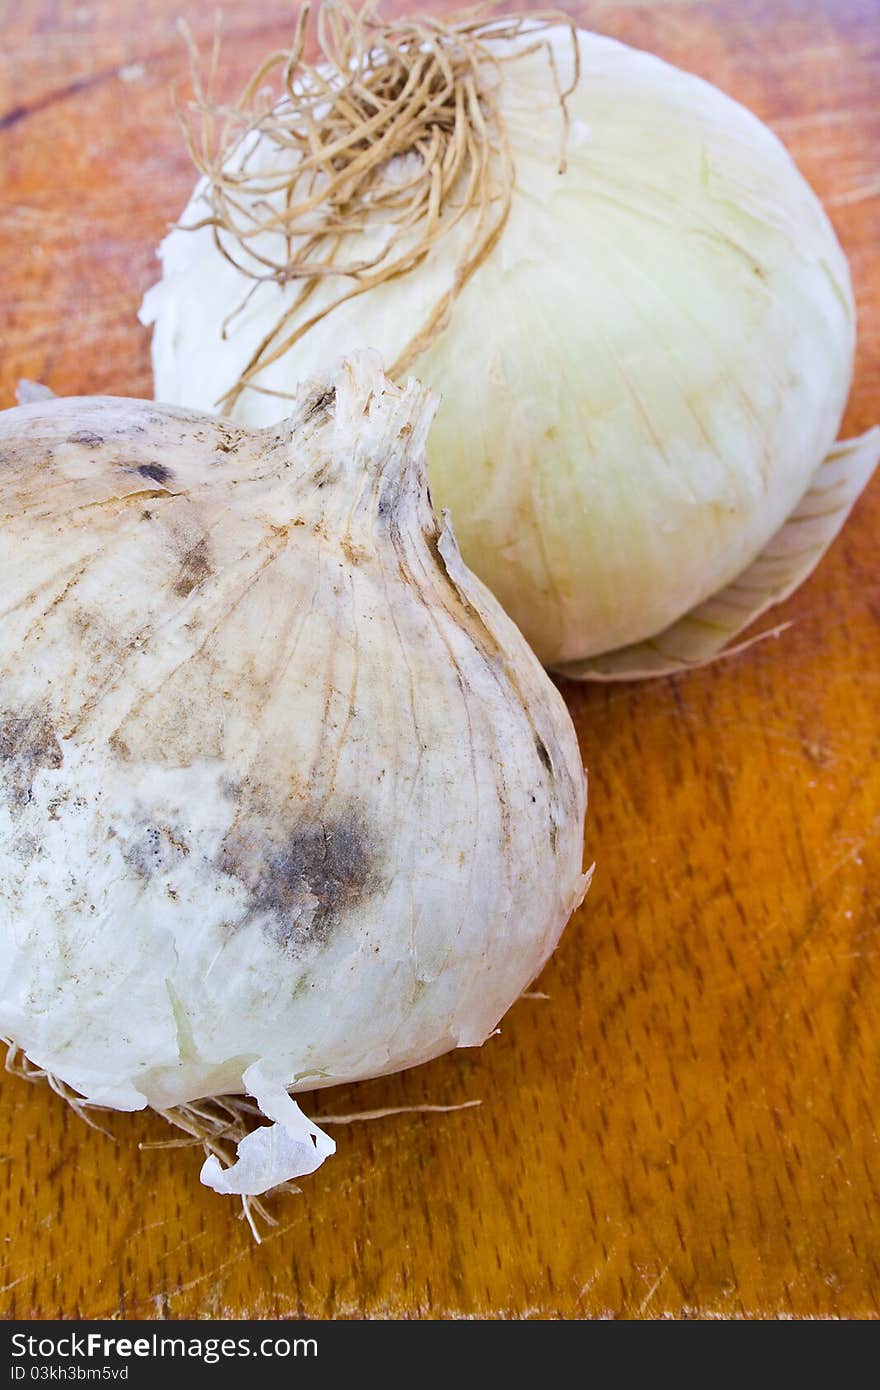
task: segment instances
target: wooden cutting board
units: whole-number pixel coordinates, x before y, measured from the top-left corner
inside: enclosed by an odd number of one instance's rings
[[[564,687],[592,781],[587,851],[598,863],[594,887],[537,987],[546,997],[521,1000],[484,1050],[453,1054],[408,1074],[320,1095],[318,1113],[482,1100],[478,1110],[398,1116],[338,1129],[339,1155],[273,1209],[278,1222],[258,1248],[232,1203],[198,1186],[199,1151],[138,1148],[169,1136],[151,1116],[111,1117],[112,1139],[90,1131],[49,1089],[4,1076],[0,1125],[3,1232],[0,1307],[7,1316],[639,1316],[875,1315],[880,1297],[880,840],[880,604],[878,479],[817,574],[779,615],[793,625],[783,636],[690,677],[615,688]],[[141,294],[155,277],[154,246],[183,204],[193,179],[169,108],[169,82],[185,82],[186,60],[174,23],[181,11],[206,43],[214,8],[194,0],[3,0],[0,93],[1,406],[11,405],[18,376],[42,379],[60,393],[151,394],[147,337],[134,318]],[[595,1],[568,6],[579,21],[701,73],[751,107],[781,135],[826,203],[851,260],[861,319],[859,358],[845,434],[880,420],[880,7],[876,0],[678,0],[623,4]],[[229,89],[292,31],[288,0],[225,0]]]

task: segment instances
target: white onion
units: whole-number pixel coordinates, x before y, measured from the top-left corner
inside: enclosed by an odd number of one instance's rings
[[[849,390],[856,334],[848,265],[824,211],[777,138],[756,117],[706,82],[607,38],[580,31],[581,81],[568,103],[572,120],[566,173],[557,173],[561,118],[545,53],[537,52],[506,67],[502,106],[517,175],[511,214],[497,247],[459,294],[450,325],[419,359],[416,370],[443,398],[429,450],[430,481],[437,502],[451,511],[465,560],[488,584],[545,662],[584,676],[667,668],[704,656],[807,573],[840,526],[880,451],[876,435],[860,451],[833,522],[823,528],[808,562],[763,569],[759,601],[754,601],[755,576],[713,611],[712,622],[698,610],[683,638],[676,622],[738,579],[781,531],[829,455]],[[162,244],[163,279],[145,298],[142,318],[153,325],[154,394],[161,399],[214,410],[296,289],[262,284],[221,341],[221,326],[251,286],[218,252],[207,229],[172,232]],[[259,377],[259,386],[283,393],[321,362],[365,343],[392,361],[449,283],[461,242],[453,235],[417,271],[342,305]],[[245,390],[233,412],[243,422],[266,425],[285,413],[284,399]],[[568,34],[560,29],[551,36],[560,69],[572,66]],[[616,663],[584,659],[644,642]],[[369,232],[345,256],[374,248],[378,233]],[[198,189],[182,221],[193,221],[202,206]]]
[[[416,383],[393,388],[367,355],[301,387],[291,420],[259,434],[150,402],[107,399],[40,401],[0,414],[0,634],[0,1030],[37,1065],[90,1101],[123,1110],[180,1106],[198,1098],[248,1090],[274,1124],[249,1135],[231,1172],[209,1162],[204,1179],[221,1190],[252,1194],[314,1167],[333,1147],[285,1094],[411,1067],[453,1047],[479,1045],[541,967],[587,885],[581,867],[585,782],[574,730],[561,698],[498,603],[462,565],[450,529],[438,527],[426,493],[422,454],[433,405]]]

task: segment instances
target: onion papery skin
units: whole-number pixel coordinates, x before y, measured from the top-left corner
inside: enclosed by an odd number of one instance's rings
[[[92,1101],[121,1109],[170,1106],[243,1089],[305,1090],[393,1071],[484,1040],[544,963],[587,885],[581,864],[586,781],[573,727],[560,696],[499,604],[462,565],[450,528],[437,522],[426,491],[423,450],[433,403],[416,382],[394,388],[366,354],[303,386],[287,422],[257,433],[179,408],[108,398],[43,401],[0,414],[0,607],[0,1029],[37,1064]]]
[[[418,360],[415,370],[442,398],[429,449],[429,473],[434,499],[451,513],[465,561],[495,593],[545,664],[561,665],[651,638],[744,572],[794,510],[836,437],[852,374],[856,321],[847,262],[821,205],[774,134],[752,114],[703,80],[612,40],[579,30],[582,79],[568,101],[571,120],[566,173],[559,173],[560,113],[545,54],[539,51],[504,68],[503,111],[517,176],[510,217],[495,250],[460,292],[449,325]],[[162,245],[163,279],[147,296],[142,314],[152,324],[155,395],[161,399],[213,410],[295,291],[262,284],[221,340],[221,324],[252,286],[220,256],[208,230],[172,232]],[[461,243],[456,234],[417,272],[342,305],[257,378],[259,386],[284,393],[321,361],[366,343],[392,362],[448,285]],[[233,410],[239,421],[267,425],[287,408],[279,397],[246,389]],[[572,66],[568,34],[554,29],[551,39],[563,74]],[[196,221],[201,207],[198,191],[181,222]],[[376,244],[365,232],[364,255]]]

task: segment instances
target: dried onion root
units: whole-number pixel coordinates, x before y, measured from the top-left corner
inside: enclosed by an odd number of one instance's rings
[[[235,1160],[234,1148],[264,1119],[256,1103],[241,1094],[211,1097],[155,1112],[171,1126],[181,1131],[186,1137],[140,1142],[141,1151],[201,1147],[206,1156],[215,1155],[223,1167],[231,1167]],[[0,1041],[7,1049],[4,1069],[11,1074],[33,1083],[46,1083],[71,1109],[79,1119],[111,1140],[115,1137],[89,1117],[88,1109],[108,1110],[85,1101],[49,1071],[36,1066],[12,1040],[4,1037]],[[384,1107],[352,1113],[317,1115],[314,1122],[323,1125],[347,1125],[412,1114],[446,1114],[479,1107],[482,1103],[479,1098],[453,1104],[421,1104]],[[242,1216],[247,1222],[257,1243],[262,1243],[257,1219],[270,1226],[277,1226],[277,1219],[258,1197],[242,1195]],[[267,1195],[298,1194],[301,1190],[293,1181],[277,1184]]]
[[[219,37],[216,33],[206,84],[196,44],[186,27],[195,97],[187,115],[177,108],[188,151],[204,180],[209,215],[184,225],[186,231],[212,226],[217,251],[255,284],[224,323],[224,334],[258,283],[299,281],[301,287],[217,405],[230,412],[245,388],[285,396],[255,383],[255,378],[342,304],[420,267],[434,247],[467,218],[467,235],[448,287],[387,371],[398,380],[447,325],[458,294],[498,243],[509,215],[516,175],[497,93],[503,66],[544,51],[562,114],[559,171],[564,172],[569,119],[566,101],[580,78],[579,49],[574,21],[557,10],[522,17],[492,19],[485,4],[445,19],[414,15],[386,21],[378,17],[378,0],[369,0],[360,13],[343,0],[325,0],[317,14],[318,63],[304,61],[310,4],[301,8],[291,49],[274,52],[258,66],[234,106],[219,105],[213,94],[219,58]],[[366,259],[338,260],[342,240],[380,222],[389,228],[380,250]],[[541,33],[562,23],[571,34],[573,77],[563,86],[554,50]],[[346,281],[337,296],[310,315],[309,299],[328,276]],[[264,246],[266,233],[281,233],[283,252],[275,259]],[[498,44],[533,34],[534,40],[504,54]],[[391,174],[395,162],[410,159],[415,166],[398,179]],[[256,149],[271,151],[268,167],[252,165]],[[279,73],[280,92],[266,94],[265,81]]]

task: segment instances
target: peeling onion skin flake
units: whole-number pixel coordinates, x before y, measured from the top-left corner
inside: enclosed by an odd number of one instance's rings
[[[425,486],[424,449],[435,400],[415,382],[392,386],[372,353],[361,353],[301,386],[287,421],[257,432],[184,409],[128,399],[38,399],[0,415],[0,1029],[31,1061],[88,1101],[122,1110],[169,1109],[202,1098],[247,1092],[272,1124],[244,1138],[232,1169],[208,1158],[202,1180],[248,1198],[317,1167],[335,1146],[287,1094],[389,1073],[484,1040],[545,962],[589,884],[581,866],[586,783],[575,734],[563,701],[510,619],[461,562],[448,520],[438,523]]]

